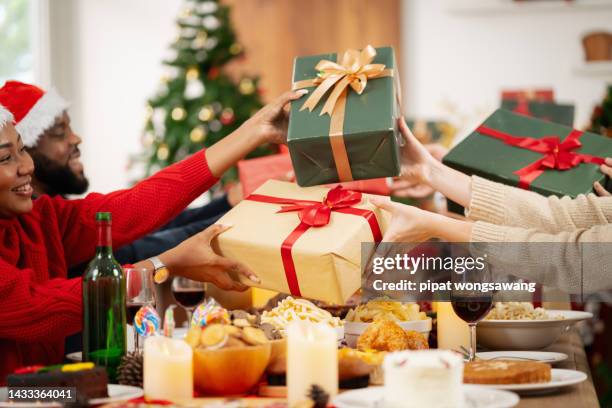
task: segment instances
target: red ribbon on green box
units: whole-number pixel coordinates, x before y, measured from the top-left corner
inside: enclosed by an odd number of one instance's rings
[[[599,165],[604,163],[604,158],[587,154],[576,152],[575,150],[581,147],[580,138],[584,132],[573,130],[562,142],[559,136],[547,136],[539,139],[528,137],[514,136],[504,132],[484,126],[481,126],[475,130],[480,134],[498,139],[509,145],[544,154],[542,158],[514,172],[519,178],[518,186],[524,189],[528,189],[532,182],[547,170],[559,170],[564,171],[575,167],[582,163],[590,163]]]

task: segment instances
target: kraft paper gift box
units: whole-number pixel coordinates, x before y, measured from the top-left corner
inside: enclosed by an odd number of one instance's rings
[[[530,190],[546,196],[569,196],[574,198],[580,194],[587,194],[593,192],[593,182],[598,181],[610,190],[609,181],[598,168],[604,157],[612,157],[612,140],[591,133],[578,131],[566,126],[517,114],[501,109],[495,112],[444,157],[443,162],[449,166],[469,175],[476,175],[498,182]],[[461,213],[463,209],[455,203],[449,202],[449,210]]]
[[[244,197],[252,193],[267,181],[272,180],[295,181],[287,178],[288,173],[295,173],[288,153],[281,153],[262,157],[239,161],[237,166]],[[391,192],[390,188],[385,178],[377,178],[379,179],[359,180],[345,183],[341,183],[345,189],[359,191],[365,193],[388,196]],[[337,184],[325,185],[331,188]]]
[[[308,89],[310,93],[291,103],[288,133],[288,146],[299,186],[310,186],[341,182],[396,176],[400,173],[399,146],[401,139],[396,121],[400,114],[400,88],[394,53],[392,47],[373,48],[369,46],[360,51],[348,50],[339,54],[328,54],[300,57],[295,59],[293,75],[293,89]]]
[[[361,287],[361,242],[371,242],[381,239],[390,218],[389,214],[368,203],[368,195],[355,192],[318,187],[302,188],[292,183],[270,180],[256,190],[254,194],[246,198],[221,218],[217,223],[233,226],[218,236],[213,244],[222,256],[242,262],[253,270],[262,281],[258,285],[244,277],[235,277],[245,284],[303,297],[339,304],[343,303]],[[312,210],[313,205],[324,212],[324,208],[333,207],[329,215],[329,223],[319,226],[310,226],[299,220],[299,211],[278,212],[285,206],[290,206],[297,201]],[[317,212],[316,219],[321,221],[321,214]],[[327,204],[322,204],[327,195]],[[312,221],[306,216],[306,222]]]

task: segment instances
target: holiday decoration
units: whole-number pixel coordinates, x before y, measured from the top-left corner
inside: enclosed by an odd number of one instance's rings
[[[598,169],[605,157],[612,157],[612,142],[596,134],[584,132],[550,122],[531,118],[500,109],[487,118],[480,126],[446,155],[443,160],[447,165],[467,174],[474,174],[491,180],[537,192],[546,196],[554,195],[575,197],[580,194],[586,194],[593,191],[593,184],[596,180],[606,186],[606,176]],[[449,209],[456,211],[461,209],[449,204]]]
[[[362,50],[349,49],[338,54],[325,54],[295,58],[293,89],[309,89],[309,94],[304,100],[292,104],[287,140],[298,185],[305,186],[395,176],[399,174],[399,133],[397,129],[397,119],[400,113],[400,88],[394,53],[391,47],[374,48],[368,45]]]
[[[370,203],[367,195],[338,186],[332,189],[321,187],[301,188],[293,183],[269,180],[219,219],[218,224],[234,226],[216,237],[218,253],[230,259],[238,260],[248,266],[261,280],[256,286],[253,281],[240,277],[241,282],[248,285],[342,305],[361,285],[360,243],[380,241],[389,220],[389,214]]]
[[[574,105],[568,104],[561,104],[553,102],[549,102],[529,101],[525,99],[515,100],[502,100],[502,108],[520,114],[568,126],[573,126],[574,118]]]
[[[258,91],[258,79],[245,77],[235,81],[223,72],[224,65],[234,59],[244,57],[244,48],[237,42],[230,20],[230,7],[222,4],[219,0],[191,0],[184,3],[184,7],[177,18],[178,34],[163,62],[167,71],[161,79],[158,90],[148,102],[143,140],[144,152],[138,159],[145,164],[145,171],[147,175],[207,146],[214,144],[232,132],[262,106]],[[252,152],[248,157],[257,157],[276,152],[276,147],[265,145]],[[224,181],[230,181],[238,177],[234,168],[223,176]]]
[[[589,132],[598,133],[608,137],[612,137],[612,84],[608,88],[607,95],[600,105],[595,107],[591,118],[591,123],[588,129]]]
[[[118,368],[118,372],[117,379],[119,384],[124,385],[134,386],[142,388],[143,384],[143,354],[138,351],[128,353],[122,357],[121,362]]]

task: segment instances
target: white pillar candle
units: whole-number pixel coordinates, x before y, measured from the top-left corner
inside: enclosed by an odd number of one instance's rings
[[[174,400],[193,397],[193,353],[191,347],[183,340],[172,339],[162,336],[153,336],[146,339],[144,344],[143,383],[145,398],[149,399]]]
[[[437,334],[438,348],[452,350],[462,352],[461,347],[463,347],[468,351],[470,346],[469,335],[469,327],[467,323],[457,316],[453,309],[451,302],[436,302],[437,322]]]
[[[337,339],[336,331],[330,325],[298,321],[290,324],[287,329],[287,377],[288,399],[289,407],[308,398],[308,392],[313,384],[320,386],[332,397],[338,394],[338,372]]]

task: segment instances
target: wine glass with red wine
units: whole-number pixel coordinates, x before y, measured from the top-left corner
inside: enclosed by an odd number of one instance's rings
[[[492,277],[489,269],[486,265],[481,269],[475,269],[467,270],[462,273],[452,272],[453,279],[452,280],[453,288],[451,292],[451,301],[454,312],[464,321],[468,324],[470,333],[470,343],[468,361],[474,361],[476,354],[476,324],[485,317],[491,309],[493,304],[493,291],[480,291],[479,284],[491,282]]]
[[[174,277],[172,284],[172,293],[177,303],[186,311],[187,317],[187,325],[190,326],[192,314],[196,307],[205,300],[205,283],[181,277]]]
[[[126,281],[126,319],[128,324],[132,325],[134,336],[134,347],[137,352],[139,349],[139,337],[134,325],[134,319],[137,312],[144,306],[148,306],[155,307],[155,291],[153,279],[153,271],[144,267],[132,267],[123,268]]]

